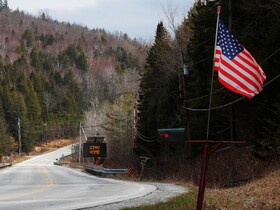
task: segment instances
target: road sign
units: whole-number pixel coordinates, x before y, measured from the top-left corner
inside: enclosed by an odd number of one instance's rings
[[[105,158],[107,154],[106,143],[84,143],[84,148],[83,146],[84,150],[83,151],[84,157],[101,157]]]
[[[134,174],[134,170],[132,168],[128,168],[128,173],[129,175]]]

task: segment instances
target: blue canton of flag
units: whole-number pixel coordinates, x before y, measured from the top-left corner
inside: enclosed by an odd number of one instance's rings
[[[243,48],[240,44],[228,30],[223,22],[220,19],[219,26],[219,33],[217,39],[217,45],[219,45],[221,47],[223,55],[224,55],[230,59],[232,59],[241,52],[242,52],[244,48]]]

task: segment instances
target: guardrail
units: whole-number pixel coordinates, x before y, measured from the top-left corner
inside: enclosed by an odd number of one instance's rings
[[[58,165],[61,166],[67,164],[69,164],[69,162],[63,160],[66,158],[71,156],[72,154],[68,155],[65,156],[64,155],[60,158],[55,160],[58,160],[54,162],[54,165]]]
[[[96,175],[102,175],[100,176],[104,175],[103,176],[109,175],[124,174],[128,174],[128,169],[114,169],[106,168],[94,165],[89,165],[85,164],[84,167],[85,170]]]
[[[7,167],[13,166],[12,165],[12,163],[0,163],[0,169]]]
[[[60,166],[70,164],[70,162],[62,161],[56,161],[55,160],[54,165],[59,165]]]
[[[92,164],[84,164],[83,167],[86,171],[95,175],[105,176],[108,175],[125,174],[129,174],[129,169],[117,169],[105,168],[101,166],[99,166]],[[54,165],[58,165],[60,166],[70,164],[69,162],[64,161],[64,159],[68,156],[64,156],[54,162]]]

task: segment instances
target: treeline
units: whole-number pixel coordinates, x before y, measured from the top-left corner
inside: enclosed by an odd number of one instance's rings
[[[0,0],[0,10],[7,9],[9,9],[8,2],[7,0],[2,1],[4,0]]]
[[[67,72],[63,77],[51,68],[51,64],[46,55],[41,54],[40,52],[33,49],[30,58],[34,69],[33,72],[27,64],[26,58],[22,57],[12,64],[0,64],[1,80],[0,94],[1,120],[1,132],[3,135],[0,141],[2,152],[9,152],[13,149],[17,149],[17,144],[12,144],[8,142],[18,140],[20,135],[22,142],[22,147],[23,151],[27,152],[33,149],[34,145],[39,142],[50,138],[72,136],[78,132],[78,122],[82,120],[85,107],[83,94],[74,77],[72,71]]]
[[[0,156],[18,152],[20,139],[22,144],[22,152],[30,152],[36,144],[57,138],[75,137],[79,135],[79,124],[83,123],[93,129],[87,131],[87,136],[96,131],[96,126],[91,125],[106,123],[105,114],[112,109],[111,104],[127,93],[134,85],[137,91],[137,78],[145,55],[146,47],[122,33],[112,34],[102,29],[90,29],[78,25],[67,23],[60,23],[50,18],[33,17],[18,11],[1,10],[0,15],[0,26],[2,30],[0,40]]]
[[[219,84],[216,73],[214,77],[211,116],[210,121],[209,140],[236,140],[245,141],[255,146],[254,154],[263,159],[268,159],[274,154],[279,154],[280,150],[279,97],[278,91],[280,87],[278,79],[279,73],[279,43],[278,38],[280,34],[280,6],[279,2],[272,0],[265,1],[257,0],[240,1],[238,0],[229,5],[229,1],[197,1],[181,24],[174,31],[175,35],[173,38],[161,21],[158,25],[155,37],[155,41],[148,53],[144,70],[142,74],[139,92],[138,108],[139,112],[137,129],[135,153],[153,158],[153,167],[159,168],[159,171],[171,164],[175,165],[185,163],[197,155],[200,150],[200,146],[190,146],[159,145],[158,140],[157,128],[184,128],[189,121],[190,140],[201,140],[206,139],[206,135],[208,116],[209,98],[214,47],[214,41],[217,15],[216,8],[219,3],[222,7],[221,18],[229,27],[234,35],[254,57],[262,67],[267,76],[264,89],[260,94],[251,99],[245,98],[226,89]],[[183,76],[183,66],[187,66],[188,74]]]

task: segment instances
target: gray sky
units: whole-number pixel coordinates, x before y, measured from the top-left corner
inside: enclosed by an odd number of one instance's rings
[[[46,1],[38,0],[8,0],[9,7],[13,10],[19,9],[24,11],[31,15],[38,16],[40,13],[45,12],[55,20],[85,25],[90,29],[95,28],[103,28],[108,31],[113,32],[117,32],[115,31],[126,33],[132,38],[143,39],[148,41],[154,39],[156,27],[159,21],[164,21],[166,27],[168,28],[165,12],[170,8],[176,13],[176,19],[177,23],[181,22],[183,18],[187,13],[187,12],[193,4],[194,0],[44,0]]]

